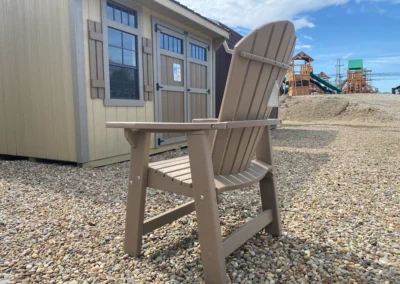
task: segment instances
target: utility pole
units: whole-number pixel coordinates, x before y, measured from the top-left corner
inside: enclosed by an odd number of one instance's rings
[[[336,78],[335,82],[336,86],[338,86],[342,83],[342,79],[341,68],[343,65],[341,65],[341,59],[339,58],[337,58],[336,71]]]

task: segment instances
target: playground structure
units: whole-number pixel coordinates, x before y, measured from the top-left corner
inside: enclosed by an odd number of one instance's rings
[[[354,60],[349,60],[348,63],[347,73],[347,77],[344,81],[339,87],[344,91],[342,92],[348,94],[357,93],[376,93],[377,89],[370,85],[371,79],[370,77],[372,70],[368,70],[363,67],[363,59],[356,59]]]
[[[289,94],[289,96],[305,95],[318,94],[340,94],[341,90],[329,83],[329,78],[323,71],[317,75],[314,75],[311,63],[315,60],[304,52],[300,52],[292,58],[291,67],[293,68],[287,72],[286,79],[284,82],[284,92]]]
[[[363,59],[348,60],[347,77],[343,82],[338,81],[336,86],[329,82],[330,77],[323,72],[316,74],[313,73],[313,68],[310,63],[314,61],[314,59],[302,51],[293,57],[291,63],[291,69],[287,73],[283,84],[282,93],[291,96],[322,94],[342,94],[365,93],[377,93],[378,89],[370,85],[371,79],[371,74],[372,70],[365,69],[363,66]],[[338,66],[342,66],[339,62]]]

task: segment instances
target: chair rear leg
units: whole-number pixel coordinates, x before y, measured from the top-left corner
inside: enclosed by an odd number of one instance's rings
[[[263,211],[270,209],[272,210],[273,218],[273,222],[266,227],[266,232],[274,236],[280,236],[282,232],[281,226],[281,222],[280,213],[277,194],[276,183],[274,175],[270,172],[261,180],[259,184]]]
[[[127,139],[132,145],[131,150],[130,169],[128,191],[128,196],[126,216],[125,238],[124,245],[124,252],[132,256],[139,256],[141,253],[143,229],[146,191],[150,141],[150,133],[140,133],[126,132],[125,135]]]
[[[214,283],[219,284],[227,283],[225,259],[223,252],[223,248],[218,207],[214,181],[214,177],[208,133],[206,132],[199,132],[201,133],[187,135],[193,185],[194,189],[194,196],[196,213],[198,224],[199,236],[204,275],[205,283],[210,284]]]
[[[270,209],[272,210],[274,221],[266,227],[266,232],[274,236],[281,236],[281,221],[278,200],[276,182],[273,172],[269,172],[260,182],[260,191],[263,211]],[[260,139],[256,153],[257,159],[258,159],[270,165],[273,165],[272,152],[272,147],[271,134],[270,127],[266,126],[264,130]]]

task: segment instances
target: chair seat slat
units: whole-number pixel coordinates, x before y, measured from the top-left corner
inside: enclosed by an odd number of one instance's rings
[[[190,165],[187,161],[187,163],[180,164],[178,165],[174,165],[170,167],[158,170],[161,173],[165,175],[171,173],[171,172],[175,172],[179,170],[188,169],[190,169]]]
[[[214,178],[217,195],[227,190],[230,190],[250,185],[262,179],[273,167],[258,160],[253,160],[247,170],[239,173],[228,175],[218,175]],[[168,182],[174,181],[177,186],[184,186],[188,188],[192,187],[192,177],[189,159],[187,156],[186,159],[178,158],[174,159],[170,159],[169,165],[161,169],[154,169],[150,163],[149,166],[149,172],[151,172],[153,177],[155,174],[167,179],[168,179]],[[178,188],[176,193],[181,193],[182,189]],[[171,192],[170,186],[167,191]],[[177,164],[173,163],[175,162],[180,162]],[[187,161],[184,163],[181,161]]]
[[[188,163],[189,159],[187,156],[185,159],[178,159],[180,160],[171,159],[170,162],[158,165],[154,165],[151,163],[149,164],[149,168],[150,167],[157,170],[161,170],[161,169],[170,167],[175,165],[184,164]]]
[[[157,166],[164,164],[172,162],[170,161],[173,160],[177,161],[182,160],[188,160],[188,157],[186,156],[181,157],[172,159],[171,159],[164,160],[150,163],[153,167],[156,166]]]

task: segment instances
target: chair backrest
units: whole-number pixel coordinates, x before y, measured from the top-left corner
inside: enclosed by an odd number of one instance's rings
[[[296,39],[294,27],[290,21],[279,21],[264,25],[253,31],[236,44],[234,49],[219,118],[220,122],[230,121],[259,120],[268,118],[271,108],[266,107],[276,82],[280,85],[287,70],[283,67],[289,64],[293,53]],[[215,136],[212,147],[214,174],[219,175],[228,175],[244,171],[248,168],[265,127],[255,127],[240,129],[218,130]]]

